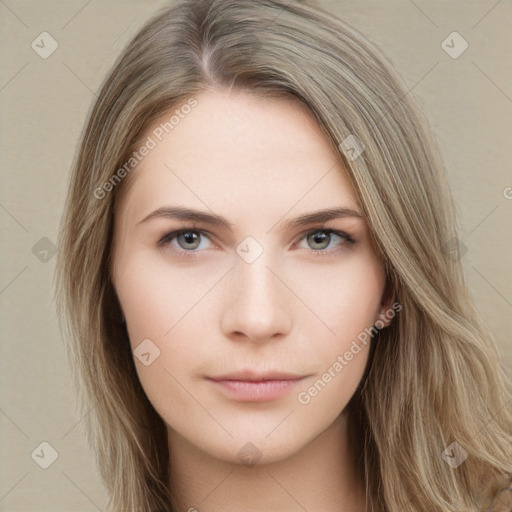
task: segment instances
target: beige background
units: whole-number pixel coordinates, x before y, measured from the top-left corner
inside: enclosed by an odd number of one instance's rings
[[[74,412],[74,398],[61,335],[58,330],[50,288],[56,259],[49,252],[45,264],[31,250],[45,236],[54,244],[70,166],[87,111],[102,80],[127,41],[150,15],[167,2],[154,0],[134,1],[67,0],[63,1],[0,0],[1,42],[0,102],[2,113],[0,130],[2,186],[0,200],[0,221],[3,251],[0,279],[0,299],[2,330],[0,415],[2,466],[0,470],[0,511],[103,511],[105,494],[84,439],[79,416]],[[509,1],[483,0],[463,1],[401,0],[387,1],[325,0],[320,3],[354,25],[382,48],[429,119],[447,169],[460,220],[461,240],[468,250],[463,259],[469,285],[478,309],[497,339],[506,367],[512,367],[511,328],[512,297],[510,256],[512,193],[510,138],[512,103],[512,41],[509,34],[512,18],[512,5]],[[30,454],[45,440],[58,452],[58,459],[46,470],[37,466]],[[60,46],[48,59],[42,59],[30,45],[42,31],[49,32]],[[441,47],[442,41],[455,30],[470,44],[467,50],[454,60]]]

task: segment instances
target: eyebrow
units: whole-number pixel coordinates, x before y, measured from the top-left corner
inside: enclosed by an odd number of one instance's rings
[[[215,227],[224,227],[232,231],[234,226],[227,219],[220,215],[215,214],[179,206],[165,206],[159,208],[148,215],[137,224],[141,224],[156,218],[165,218],[174,220],[198,222]],[[351,217],[364,219],[362,213],[354,209],[343,207],[337,207],[308,213],[287,221],[280,229],[283,230],[300,228],[315,223],[320,223],[339,218]]]

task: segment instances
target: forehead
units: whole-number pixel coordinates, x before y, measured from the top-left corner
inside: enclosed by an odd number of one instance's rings
[[[357,207],[357,201],[340,157],[312,115],[299,100],[294,100],[259,97],[241,91],[210,90],[193,97],[197,103],[193,108],[180,110],[180,106],[165,114],[148,129],[142,140],[152,139],[154,146],[136,167],[124,202],[129,203],[132,213],[140,218],[152,208],[178,203],[193,207],[206,207],[220,214],[235,213],[240,218],[266,213],[270,222],[291,208],[304,209],[311,207]],[[171,129],[169,122],[177,109],[179,115],[174,117]]]

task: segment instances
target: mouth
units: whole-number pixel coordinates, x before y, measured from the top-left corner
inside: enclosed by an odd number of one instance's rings
[[[209,377],[206,378],[216,389],[226,397],[232,400],[243,402],[268,402],[275,401],[288,395],[306,376],[289,373],[277,372],[269,372],[261,373],[250,371],[244,371],[224,375]]]

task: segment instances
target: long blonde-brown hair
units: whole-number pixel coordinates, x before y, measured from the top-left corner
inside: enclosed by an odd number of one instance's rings
[[[373,345],[367,375],[348,407],[352,425],[357,425],[361,470],[366,483],[368,512],[482,511],[501,482],[512,476],[511,415],[511,386],[494,342],[479,319],[467,293],[460,261],[449,250],[457,240],[456,223],[442,165],[424,120],[383,57],[359,33],[331,15],[305,1],[269,0],[180,0],[149,21],[126,48],[103,85],[89,117],[74,164],[61,228],[56,278],[59,312],[76,380],[87,437],[94,450],[109,499],[109,512],[172,510],[172,491],[169,487],[169,453],[165,425],[148,400],[137,377],[129,342],[111,279],[110,258],[115,207],[138,170],[120,171],[152,122],[209,87],[235,88],[256,95],[300,99],[315,117],[344,162],[387,273],[389,291],[402,306],[402,312]],[[467,452],[468,458],[455,469],[441,455],[452,445]],[[350,135],[365,145],[363,153],[355,160],[345,153],[343,142]]]

